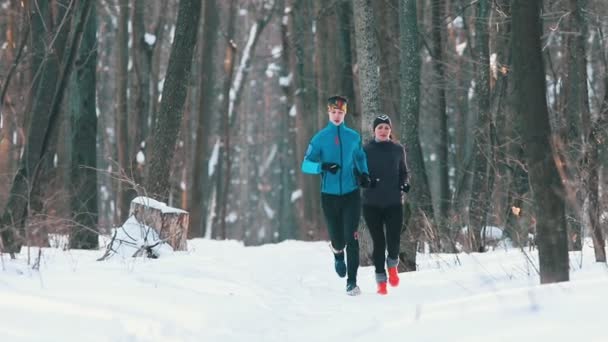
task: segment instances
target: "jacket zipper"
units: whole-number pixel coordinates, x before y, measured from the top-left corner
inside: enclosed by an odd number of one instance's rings
[[[339,125],[338,128],[338,137],[340,152],[340,169],[337,171],[341,172],[339,174],[339,192],[341,196],[343,194],[342,185],[342,173],[344,169],[343,156],[343,150],[341,137],[340,132],[341,132],[340,127]]]

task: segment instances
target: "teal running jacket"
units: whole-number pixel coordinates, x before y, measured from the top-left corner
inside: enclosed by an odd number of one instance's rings
[[[311,139],[301,167],[302,172],[309,174],[321,174],[322,178],[321,187],[321,192],[334,195],[341,195],[349,193],[359,188],[357,178],[358,174],[368,173],[367,161],[365,153],[361,146],[361,137],[357,132],[349,128],[343,123],[337,126],[330,122],[327,126],[321,130]],[[340,164],[340,168],[335,174],[321,169],[321,164],[329,162]]]

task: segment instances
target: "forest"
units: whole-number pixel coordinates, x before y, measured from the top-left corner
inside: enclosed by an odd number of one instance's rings
[[[412,190],[407,194],[400,260],[401,271],[416,270],[416,252],[483,252],[495,247],[494,227],[517,248],[538,247],[541,282],[568,281],[568,251],[580,250],[586,241],[592,241],[597,262],[605,262],[605,237],[608,220],[608,196],[602,196],[608,184],[608,39],[608,3],[601,0],[65,0],[0,0],[0,252],[13,254],[24,246],[48,246],[50,235],[69,235],[69,248],[99,249],[99,238],[127,220],[132,199],[143,195],[190,212],[188,238],[232,239],[250,246],[292,240],[316,241],[328,239],[319,200],[319,178],[301,173],[300,165],[311,136],[327,124],[326,99],[334,94],[349,98],[346,124],[370,140],[374,116],[387,113],[393,121],[393,137],[406,147]],[[369,239],[363,234],[361,259],[369,263]]]

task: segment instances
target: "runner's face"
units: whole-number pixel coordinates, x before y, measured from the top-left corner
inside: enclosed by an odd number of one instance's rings
[[[376,140],[379,141],[388,141],[390,138],[391,132],[391,128],[388,124],[382,123],[378,125],[377,125],[375,129],[374,130],[374,135]]]
[[[335,125],[337,126],[343,123],[346,113],[343,111],[339,109],[335,108],[332,108],[328,110],[328,112],[329,120]]]

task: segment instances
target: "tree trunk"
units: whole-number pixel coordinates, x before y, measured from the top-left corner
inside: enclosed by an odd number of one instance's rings
[[[448,215],[450,207],[449,168],[448,158],[449,154],[448,149],[448,134],[446,104],[446,92],[445,88],[446,82],[444,66],[443,45],[442,31],[445,24],[445,5],[443,0],[431,0],[432,32],[432,46],[433,64],[435,75],[435,81],[437,89],[437,96],[439,128],[438,134],[439,136],[438,157],[439,167],[439,205],[437,213],[439,224],[440,244],[441,248],[446,248],[451,244],[450,240]]]
[[[381,111],[387,114],[391,117],[392,125],[391,133],[394,140],[399,140],[404,137],[401,133],[401,113],[399,109],[400,103],[400,86],[399,74],[394,71],[399,69],[399,13],[398,8],[399,4],[399,0],[374,0],[373,3],[377,24],[380,70],[380,95]],[[363,127],[362,133],[365,137],[369,137],[371,132],[371,123],[367,122]]]
[[[477,68],[476,93],[478,104],[478,113],[474,133],[474,162],[471,195],[469,203],[469,217],[468,232],[472,251],[484,252],[484,244],[481,233],[486,224],[485,219],[487,215],[489,186],[488,181],[488,165],[491,153],[490,142],[490,80],[489,75],[490,69],[489,56],[488,18],[490,7],[489,0],[481,0],[477,3],[476,26],[475,34],[476,42]]]
[[[154,229],[158,234],[160,239],[165,241],[176,251],[187,251],[187,231],[189,224],[189,213],[185,211],[167,206],[163,203],[158,202],[145,197],[139,197],[131,202],[129,215],[133,215],[139,222]]]
[[[362,125],[361,130],[364,131],[381,111],[380,100],[380,84],[378,46],[377,38],[374,30],[376,26],[372,7],[371,0],[356,0],[353,2],[354,10],[355,32],[357,51],[357,59],[360,83],[360,90],[362,101]],[[361,266],[367,266],[372,264],[372,252],[373,246],[369,232],[363,220],[361,220],[359,233],[360,253]]]
[[[129,112],[127,123],[127,130],[129,139],[128,162],[128,175],[133,181],[132,186],[127,186],[121,199],[125,205],[120,212],[130,209],[128,204],[143,190],[136,186],[144,182],[145,161],[138,160],[138,152],[143,152],[148,132],[149,121],[152,104],[156,99],[152,98],[153,90],[157,85],[152,83],[153,66],[152,66],[154,49],[158,42],[158,37],[154,36],[153,41],[147,32],[146,27],[145,7],[147,2],[143,0],[134,0],[132,12],[132,47],[131,51],[132,55],[133,75],[132,79],[133,99],[129,103],[134,107]]]
[[[128,125],[129,121],[129,112],[127,95],[128,89],[128,68],[129,52],[128,43],[129,39],[128,34],[129,8],[129,0],[120,0],[119,5],[119,14],[118,27],[116,41],[116,56],[117,56],[115,77],[116,81],[116,145],[118,160],[118,173],[116,183],[117,202],[116,207],[118,214],[119,223],[125,222],[128,215],[130,202],[127,194],[129,186],[129,182],[127,178],[131,175],[130,161],[129,157],[130,153]]]
[[[85,27],[76,62],[78,67],[72,77],[70,85],[69,113],[71,121],[71,171],[70,175],[71,185],[71,207],[74,226],[70,235],[70,248],[94,249],[98,248],[98,234],[97,221],[98,217],[97,198],[97,173],[96,169],[97,161],[96,143],[97,132],[96,93],[97,41],[97,17],[95,8],[93,6]]]
[[[296,181],[295,176],[299,171],[296,164],[299,157],[295,155],[296,140],[295,136],[296,128],[295,116],[289,110],[295,105],[293,94],[293,84],[290,73],[289,66],[289,56],[291,48],[290,39],[289,22],[283,21],[281,25],[281,41],[282,45],[281,60],[281,70],[279,83],[286,99],[283,105],[279,110],[280,116],[279,132],[281,132],[279,147],[279,154],[280,190],[278,205],[278,222],[279,226],[278,231],[278,241],[298,238],[299,229],[296,219],[296,208],[295,201],[302,201],[293,197],[296,190]],[[285,2],[281,0],[278,8],[280,13],[288,20],[293,20],[286,11]]]
[[[566,72],[563,77],[561,97],[563,116],[563,134],[565,155],[566,161],[564,173],[568,176],[566,189],[568,226],[569,246],[571,250],[582,250],[582,213],[585,194],[585,190],[580,181],[581,165],[581,157],[584,153],[584,142],[583,137],[588,137],[590,129],[590,115],[587,82],[587,61],[585,44],[586,32],[586,25],[584,17],[584,0],[569,0],[568,5],[570,14],[566,21],[567,32],[565,46]]]
[[[602,226],[601,218],[602,208],[602,202],[603,196],[600,196],[600,171],[602,168],[600,157],[601,147],[606,146],[608,125],[608,74],[604,73],[603,77],[604,89],[604,96],[597,121],[591,125],[589,140],[589,145],[587,149],[587,156],[589,175],[587,178],[587,191],[589,202],[589,207],[588,212],[596,262],[606,262],[605,239],[604,235],[606,231]],[[608,69],[608,62],[604,51],[602,51],[602,59],[607,71]]]
[[[208,193],[210,178],[208,167],[210,155],[210,136],[212,121],[215,95],[216,95],[214,84],[216,64],[215,54],[218,36],[217,28],[219,24],[216,0],[206,0],[204,8],[204,15],[202,37],[201,59],[200,64],[202,69],[199,81],[199,113],[195,144],[194,163],[194,171],[190,209],[191,216],[189,233],[191,237],[205,237],[207,217],[209,211],[210,193]]]
[[[416,261],[417,245],[423,232],[423,228],[428,222],[433,220],[434,215],[431,194],[423,158],[419,134],[420,90],[421,64],[416,0],[399,1],[400,45],[400,107],[402,115],[401,128],[407,150],[407,160],[412,188],[407,199],[410,215],[404,215],[404,220],[406,224],[401,233],[400,266],[400,271],[416,271]]]
[[[60,108],[65,90],[73,65],[80,38],[82,36],[84,24],[92,6],[91,2],[77,3],[78,10],[76,11],[73,5],[67,8],[65,14],[66,18],[70,18],[74,12],[81,14],[76,18],[74,28],[70,35],[69,45],[63,58],[48,56],[41,61],[40,81],[31,108],[31,125],[28,131],[28,138],[19,168],[14,178],[8,202],[0,220],[0,229],[6,251],[12,254],[18,253],[24,241],[23,226],[30,204],[31,192],[40,193],[39,179],[41,170],[40,166],[49,150],[52,136],[56,134],[59,123]],[[62,39],[55,39],[53,43],[58,44],[62,43]],[[63,50],[61,45],[57,45],[54,51]],[[62,29],[69,31],[69,25],[65,24]],[[61,70],[57,71],[60,63]]]
[[[172,47],[167,70],[167,75],[165,80],[159,114],[155,123],[149,147],[149,162],[147,166],[146,191],[160,199],[162,203],[167,201],[171,188],[169,178],[170,168],[183,113],[182,113],[190,77],[190,72],[198,25],[201,12],[201,0],[180,0],[178,15],[175,32],[175,36]]]
[[[564,211],[563,186],[555,164],[546,98],[545,76],[541,49],[540,0],[513,0],[512,14],[513,35],[512,45],[516,108],[520,120],[525,123],[523,130],[523,141],[530,182],[537,211],[537,243],[539,252],[540,278],[542,284],[569,280],[569,269],[568,250]]]
[[[318,93],[315,84],[316,76],[313,63],[308,62],[314,59],[314,36],[311,28],[313,24],[314,15],[309,10],[312,6],[311,0],[291,0],[292,7],[290,33],[299,39],[293,39],[293,48],[290,55],[290,64],[294,80],[294,112],[296,123],[296,135],[297,141],[296,150],[297,162],[301,161],[305,153],[309,141],[317,127],[317,116],[326,113],[318,113],[317,104]],[[298,217],[301,231],[299,235],[304,239],[313,240],[324,238],[325,226],[319,201],[320,195],[319,177],[311,177],[298,171],[296,176],[298,186],[302,193],[302,198]]]
[[[230,147],[227,146],[230,123],[229,116],[229,108],[231,87],[234,70],[234,64],[236,56],[236,47],[233,41],[235,32],[236,0],[231,0],[228,11],[228,19],[224,60],[223,69],[222,103],[219,110],[220,114],[219,135],[217,163],[214,171],[215,187],[215,201],[212,236],[215,239],[226,239],[226,229],[225,225],[226,219],[226,208],[223,204],[226,200],[227,196],[226,192],[227,188],[225,179],[227,176],[224,171],[230,172],[230,168],[224,168],[227,163],[225,150]]]

